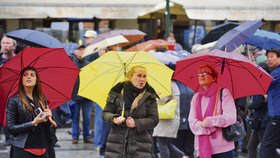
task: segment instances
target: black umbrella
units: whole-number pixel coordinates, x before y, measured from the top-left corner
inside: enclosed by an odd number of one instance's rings
[[[202,40],[201,44],[205,44],[216,41],[217,40],[223,35],[230,30],[240,25],[238,24],[240,23],[229,22],[227,22],[216,26],[212,29],[209,32]]]
[[[34,47],[53,48],[63,48],[63,46],[61,42],[57,39],[45,33],[39,31],[27,29],[20,29],[18,30],[17,30],[10,32],[7,33],[6,36],[16,40],[24,44],[26,44]]]

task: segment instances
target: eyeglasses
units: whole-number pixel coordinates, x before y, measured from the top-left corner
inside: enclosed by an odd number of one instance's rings
[[[212,77],[212,73],[208,72],[201,72],[197,74],[197,76],[204,77],[208,75],[211,75]]]

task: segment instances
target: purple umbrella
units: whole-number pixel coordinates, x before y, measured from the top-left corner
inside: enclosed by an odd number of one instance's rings
[[[264,23],[259,20],[251,20],[253,21],[248,21],[241,24],[233,29],[229,31],[220,38],[219,39],[217,42],[216,48],[227,52],[231,52],[232,51],[236,48],[243,43],[253,35],[259,27],[263,25],[263,24]]]

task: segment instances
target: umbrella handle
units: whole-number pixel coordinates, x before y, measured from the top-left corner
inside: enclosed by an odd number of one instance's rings
[[[48,117],[48,119],[52,125],[53,127],[57,127],[57,123],[50,117]]]

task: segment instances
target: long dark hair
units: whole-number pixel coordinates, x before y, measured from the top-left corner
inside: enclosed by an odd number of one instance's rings
[[[38,72],[37,71],[34,67],[26,67],[21,71],[20,76],[19,88],[18,93],[19,93],[19,97],[23,105],[24,109],[26,109],[26,108],[32,111],[33,111],[32,104],[31,106],[27,99],[27,98],[22,81],[23,76],[26,71],[30,70],[35,72],[36,78],[36,83],[33,90],[32,95],[36,104],[37,101],[42,110],[45,110],[46,104],[44,100],[44,95],[42,91],[41,84],[41,83]]]

